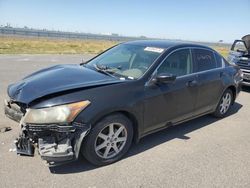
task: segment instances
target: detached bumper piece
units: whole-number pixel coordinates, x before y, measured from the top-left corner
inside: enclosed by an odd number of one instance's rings
[[[75,158],[74,157],[73,149],[71,145],[71,140],[68,138],[61,141],[57,143],[53,137],[48,137],[44,138],[39,138],[38,143],[38,145],[39,153],[42,159],[47,161],[49,165],[54,165],[58,163],[64,163],[67,161],[71,161]]]
[[[6,100],[3,102],[5,103],[4,106],[4,111],[7,117],[8,117],[13,120],[17,122],[21,122],[20,121],[24,114],[21,110],[20,106],[17,106],[19,105],[13,103],[13,104],[9,102]]]
[[[17,152],[17,154],[29,156],[34,156],[34,146],[32,141],[28,138],[23,135],[22,136],[17,139],[16,139],[15,143]]]

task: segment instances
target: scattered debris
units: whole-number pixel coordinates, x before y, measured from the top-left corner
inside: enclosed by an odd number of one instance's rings
[[[0,133],[3,133],[11,130],[11,127],[4,127],[0,128]]]
[[[16,148],[12,148],[14,149],[10,148],[9,151],[10,152],[16,152]]]

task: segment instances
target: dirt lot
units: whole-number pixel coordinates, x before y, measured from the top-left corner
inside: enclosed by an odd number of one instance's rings
[[[226,118],[220,120],[209,116],[205,116],[200,118],[160,132],[146,137],[138,145],[134,145],[126,157],[122,160],[114,164],[108,166],[97,168],[91,165],[82,158],[78,161],[63,166],[52,168],[47,168],[36,153],[36,157],[21,157],[8,150],[14,148],[13,141],[18,134],[19,129],[18,124],[6,118],[3,114],[2,108],[0,108],[0,127],[7,126],[11,126],[12,130],[4,133],[0,133],[0,187],[114,187],[250,187],[250,89],[245,88],[238,98],[230,115]],[[50,65],[62,63],[80,63],[82,56],[76,55],[0,55],[0,105],[3,106],[3,100],[6,96],[6,89],[7,85],[18,80],[24,76],[36,70]],[[87,59],[90,56],[83,56]]]

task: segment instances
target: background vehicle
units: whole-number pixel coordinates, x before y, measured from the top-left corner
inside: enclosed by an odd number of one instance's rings
[[[212,113],[217,117],[225,117],[238,94],[241,80],[239,67],[230,64],[220,55],[210,48],[200,45],[147,40],[124,43],[114,47],[95,57],[85,64],[75,65],[59,65],[39,71],[8,87],[8,94],[10,98],[6,103],[5,110],[6,115],[20,123],[22,130],[21,136],[16,142],[18,152],[22,154],[33,155],[34,151],[33,143],[38,143],[38,147],[41,157],[53,165],[77,159],[80,152],[92,163],[98,165],[104,165],[112,163],[120,159],[128,150],[133,140],[137,141],[142,137],[170,126],[176,125],[203,115]]]
[[[240,67],[243,73],[243,80],[242,84],[248,86],[250,86],[250,35],[245,35],[247,36],[242,37],[242,40],[235,40],[231,48],[231,51],[228,57],[228,61],[237,65]]]

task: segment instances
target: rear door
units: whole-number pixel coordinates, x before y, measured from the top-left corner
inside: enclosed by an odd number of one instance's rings
[[[195,63],[195,71],[197,74],[198,83],[199,85],[197,101],[195,108],[196,109],[196,113],[199,114],[205,113],[212,110],[217,104],[218,100],[223,91],[223,83],[221,78],[223,75],[223,70],[221,62],[217,62],[216,57],[215,59],[215,54],[212,50],[200,48],[193,48],[192,50],[194,65]]]

